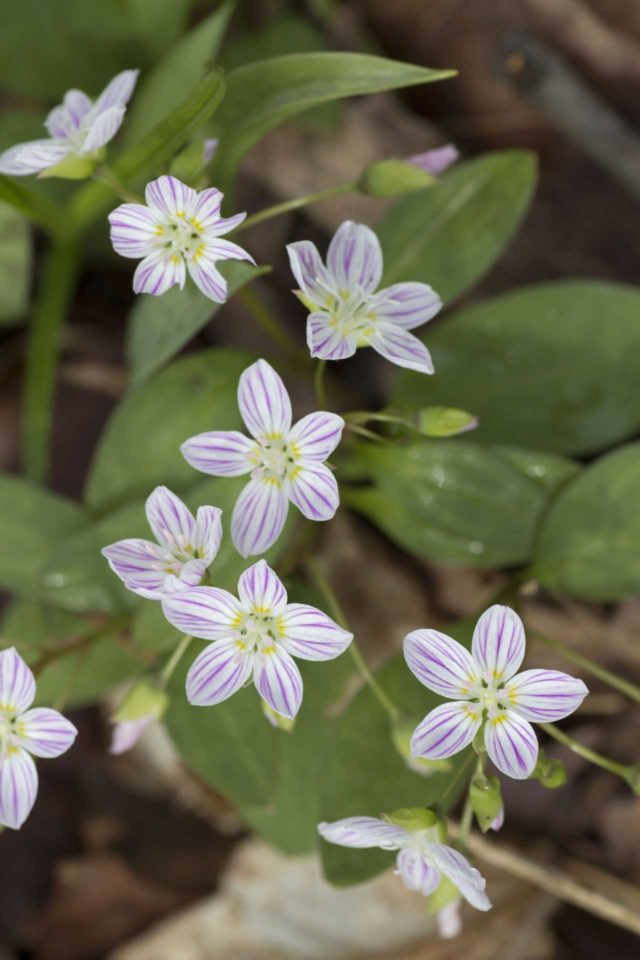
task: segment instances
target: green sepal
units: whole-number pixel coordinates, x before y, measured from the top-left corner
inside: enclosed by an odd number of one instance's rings
[[[129,692],[114,715],[112,720],[117,723],[137,720],[150,716],[158,720],[165,712],[169,703],[169,698],[165,690],[160,687],[147,677],[137,683]]]
[[[105,153],[104,148],[87,155],[70,155],[59,163],[42,171],[38,175],[38,179],[43,179],[53,177],[74,180],[87,179],[93,174],[97,166],[102,160]]]
[[[560,760],[547,758],[542,748],[539,753],[538,760],[535,769],[531,775],[531,779],[536,779],[545,787],[551,789],[555,789],[566,784],[567,780],[567,773],[564,765]]]
[[[463,409],[435,406],[420,409],[415,416],[414,421],[417,431],[425,436],[433,438],[443,438],[457,435],[475,429],[478,425],[478,418]]]
[[[502,810],[503,806],[500,783],[496,776],[488,777],[483,775],[474,776],[471,782],[469,790],[469,800],[479,826],[484,834],[488,831]]]
[[[452,881],[443,875],[434,893],[429,896],[427,903],[427,914],[433,915],[455,900],[460,898],[460,893]]]
[[[295,725],[295,718],[287,718],[277,713],[265,700],[261,699],[262,711],[265,717],[273,727],[288,733],[292,732]]]
[[[434,811],[428,808],[418,807],[411,808],[401,808],[387,814],[381,815],[384,820],[409,832],[418,832],[424,830],[435,828],[440,832],[440,826],[445,824]]]

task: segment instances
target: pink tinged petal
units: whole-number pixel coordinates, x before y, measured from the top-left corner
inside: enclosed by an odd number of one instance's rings
[[[219,239],[210,240],[206,239],[206,245],[205,256],[214,262],[222,260],[240,260],[247,261],[255,265],[255,260],[246,250],[237,244],[227,240]]]
[[[79,153],[88,154],[97,150],[113,139],[121,126],[126,110],[122,107],[114,106],[98,114],[89,126],[86,138]]]
[[[236,431],[227,432],[205,432],[190,438],[180,448],[183,456],[191,466],[204,473],[216,476],[239,476],[250,472],[255,466],[253,458],[260,448],[255,441]]]
[[[72,89],[65,94],[62,104],[52,109],[46,118],[44,125],[52,138],[67,139],[77,132],[80,127],[82,121],[92,108],[92,101],[82,90]]]
[[[371,312],[380,320],[389,322],[406,330],[410,330],[429,321],[438,313],[442,306],[442,302],[439,296],[427,284],[416,282],[406,282],[393,285],[380,291],[372,297],[369,306]]]
[[[134,274],[133,287],[135,293],[145,293],[155,296],[162,295],[174,285],[178,285],[183,289],[186,277],[184,258],[162,249],[146,256],[137,267]]]
[[[538,754],[538,744],[534,730],[530,723],[511,710],[505,710],[495,717],[487,719],[484,734],[484,740],[487,752],[494,765],[504,774],[515,779],[525,779],[530,776],[536,765]]]
[[[308,519],[316,521],[325,521],[331,519],[335,514],[339,506],[339,493],[337,483],[333,474],[327,466],[310,460],[301,462],[291,477],[288,490],[289,499],[301,512]]]
[[[309,241],[301,241],[287,245],[287,251],[292,272],[302,292],[311,302],[321,306],[326,305],[328,296],[332,293],[339,294],[328,271],[322,261],[319,253],[315,245]]]
[[[468,902],[478,910],[485,911],[491,909],[492,905],[485,892],[486,881],[477,869],[473,867],[465,857],[456,850],[443,844],[429,843],[427,848],[426,855],[433,867],[450,880]]]
[[[164,175],[146,185],[145,198],[147,205],[154,208],[171,217],[188,215],[196,204],[197,196],[196,191],[186,185],[176,178],[168,175]]]
[[[0,154],[0,173],[18,176],[30,175],[55,166],[67,157],[70,149],[66,143],[53,140],[42,139],[16,145]]]
[[[260,560],[243,572],[238,583],[238,593],[241,604],[245,610],[271,616],[277,616],[283,611],[287,603],[287,593],[280,579],[264,560]]]
[[[206,229],[205,238],[208,242],[214,238],[220,237],[230,232],[238,227],[247,217],[247,212],[241,212],[228,218],[221,218],[213,225]]]
[[[409,890],[419,892],[427,897],[434,892],[440,883],[441,877],[440,873],[425,860],[418,850],[409,847],[400,851],[397,858],[397,871],[400,875],[405,885]]]
[[[397,850],[407,838],[407,834],[403,829],[378,818],[360,816],[362,817],[350,817],[329,823],[325,822],[318,824],[318,832],[327,842],[346,847],[363,849],[376,847],[388,850]]]
[[[128,539],[109,545],[101,550],[113,572],[122,580],[126,587],[141,596],[151,599],[159,599],[163,594],[166,575],[171,569],[171,559],[161,547],[154,543],[141,539]]]
[[[567,717],[578,708],[589,691],[583,681],[561,672],[552,670],[533,669],[517,674],[504,687],[510,702],[509,707],[525,720],[536,722],[553,722]]]
[[[300,672],[292,657],[283,649],[273,646],[262,648],[256,657],[253,679],[256,687],[261,696],[276,713],[292,720],[296,716],[301,705],[303,693],[303,684]]]
[[[94,108],[95,112],[100,112],[114,106],[124,107],[128,102],[134,90],[140,70],[136,69],[123,71],[115,76],[95,101]]]
[[[47,708],[34,708],[21,715],[17,725],[17,732],[20,746],[35,756],[49,758],[57,757],[64,753],[72,746],[78,732],[73,724],[55,710]]]
[[[220,213],[221,206],[224,194],[216,188],[209,188],[198,193],[191,212],[193,218],[197,221],[199,228],[203,229],[207,229],[216,225],[221,218]]]
[[[166,595],[171,595],[178,591],[199,586],[209,564],[203,559],[189,561],[185,563],[177,576],[173,575],[169,575],[165,578],[164,591]]]
[[[500,831],[504,825],[505,815],[504,807],[501,807],[499,812],[495,818],[490,825],[490,829],[495,832]]]
[[[450,699],[460,699],[468,697],[478,681],[477,670],[469,652],[461,644],[444,634],[432,629],[415,630],[404,638],[404,656],[409,668],[419,681],[432,691]]]
[[[346,359],[354,355],[356,351],[356,336],[351,333],[345,333],[340,329],[330,322],[330,318],[328,314],[320,312],[310,314],[307,323],[307,343],[311,356],[315,358],[336,361]]]
[[[252,655],[243,650],[238,640],[221,640],[207,647],[195,660],[188,673],[186,683],[186,692],[189,702],[196,706],[210,706],[223,702],[242,687],[251,676],[253,660]]]
[[[290,398],[282,380],[275,370],[265,360],[260,359],[245,370],[240,377],[238,388],[238,402],[241,414],[246,425],[250,432],[256,439],[278,437],[288,434],[291,427],[292,415]]]
[[[179,550],[186,550],[189,554],[194,552],[196,540],[196,522],[191,512],[181,500],[170,490],[164,486],[157,486],[146,500],[145,508],[147,520],[152,531],[158,542],[172,552]]]
[[[22,826],[32,809],[36,798],[38,787],[38,777],[35,764],[31,756],[24,750],[13,747],[0,761],[0,825],[13,829],[18,829]]]
[[[472,656],[487,681],[507,680],[513,676],[521,665],[525,651],[525,635],[523,623],[518,615],[509,607],[494,604],[479,619],[473,634],[472,645]]]
[[[234,508],[231,525],[231,535],[233,544],[243,557],[264,553],[275,543],[283,529],[288,510],[288,501],[279,483],[271,478],[258,478],[250,481],[240,494]]]
[[[36,689],[35,679],[32,672],[17,651],[13,647],[0,652],[0,711],[7,712],[11,714],[21,714],[29,708],[34,700]]]
[[[109,214],[108,218],[110,225],[110,239],[115,251],[122,256],[135,259],[145,257],[156,250],[158,238],[158,230],[162,228],[162,219],[156,212],[141,204],[133,203],[127,203],[119,206]]]
[[[409,157],[406,161],[410,164],[417,167],[427,173],[436,176],[442,173],[459,160],[460,156],[460,152],[454,144],[448,144],[441,147],[429,150],[420,154]]]
[[[369,343],[378,353],[391,362],[404,368],[427,374],[434,374],[434,368],[430,353],[426,347],[417,337],[395,324],[387,321],[381,321],[376,323],[373,334],[369,338]]]
[[[203,142],[203,157],[205,165],[208,165],[212,160],[219,145],[219,138],[205,138]]]
[[[211,506],[202,506],[198,508],[196,519],[195,546],[199,555],[208,567],[213,562],[219,550],[222,537],[222,509]]]
[[[461,934],[462,928],[462,922],[460,914],[461,901],[458,899],[448,903],[437,912],[436,919],[438,930],[438,934],[441,939],[453,939]]]
[[[465,702],[455,702],[444,704],[433,709],[416,728],[411,739],[411,751],[413,756],[428,759],[445,759],[465,749],[473,740],[481,724],[482,715],[475,705]]]
[[[215,265],[215,259],[208,256],[206,251],[197,256],[190,258],[187,262],[187,267],[190,277],[203,294],[215,303],[224,303],[227,298],[228,289],[226,280],[222,276]]]
[[[132,749],[142,736],[145,730],[155,718],[153,713],[135,720],[121,721],[116,723],[113,727],[111,741],[109,748],[109,753],[113,755],[120,755]]]
[[[167,620],[181,632],[203,639],[212,640],[226,639],[236,630],[241,621],[243,612],[240,604],[234,596],[226,591],[218,588],[203,586],[179,592],[163,600],[162,609]]]
[[[367,226],[346,220],[339,228],[330,243],[327,256],[327,266],[339,291],[347,292],[359,288],[368,293],[373,292],[379,284],[382,273],[382,254],[379,241],[375,233]]]
[[[326,412],[317,412],[305,416],[294,425],[289,434],[289,442],[295,444],[296,454],[299,458],[321,461],[326,460],[339,444],[345,423],[341,417],[335,414]]]
[[[280,617],[281,643],[286,650],[294,656],[306,660],[318,661],[334,659],[345,651],[353,639],[353,634],[343,629],[327,615],[314,607],[304,604],[295,603],[288,605]]]

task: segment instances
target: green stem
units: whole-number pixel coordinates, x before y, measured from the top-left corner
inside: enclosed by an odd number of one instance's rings
[[[599,665],[562,642],[542,634],[537,631],[531,631],[532,636],[560,654],[566,659],[583,668],[583,669],[636,702],[640,703],[640,687]]]
[[[628,781],[629,767],[608,758],[579,743],[563,731],[551,723],[538,723],[538,726],[554,739],[569,748],[573,752],[594,764]]]
[[[319,409],[323,410],[327,409],[327,400],[325,378],[326,364],[326,360],[320,359],[317,363],[314,375],[314,386]]]
[[[458,786],[463,777],[467,773],[475,755],[471,750],[469,754],[453,776],[444,792],[438,802],[442,809],[446,810],[446,803]]]
[[[346,183],[312,193],[268,207],[249,217],[234,231],[235,235],[258,224],[289,212],[297,210],[314,203],[356,190],[356,185],[352,183]]]
[[[274,315],[250,287],[246,286],[238,291],[236,295],[260,326],[277,345],[288,355],[296,359],[304,357],[305,362],[308,361],[308,355],[300,349],[296,343],[283,328]]]
[[[34,481],[43,482],[46,478],[48,470],[50,434],[53,416],[53,405],[60,334],[74,291],[78,268],[78,250],[74,244],[60,242],[54,244],[48,253],[40,288],[34,308],[27,349],[23,401],[23,459],[26,475]]]
[[[170,658],[165,665],[161,672],[160,677],[163,687],[167,686],[173,674],[179,663],[192,641],[193,636],[184,634]]]
[[[128,190],[111,168],[106,163],[96,169],[93,175],[93,179],[106,185],[118,195],[123,201],[141,204],[145,203],[144,197]]]

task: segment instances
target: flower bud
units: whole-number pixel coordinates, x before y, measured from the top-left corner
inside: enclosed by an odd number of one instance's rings
[[[439,438],[452,436],[475,429],[478,425],[478,419],[473,415],[461,409],[441,407],[427,407],[418,411],[416,415],[416,427],[419,432],[428,437]]]
[[[419,167],[398,158],[374,162],[364,170],[357,185],[359,191],[370,196],[379,197],[391,197],[412,192],[434,185],[436,181],[433,176]]]
[[[479,826],[482,832],[487,832],[499,816],[503,808],[500,783],[496,776],[488,777],[481,774],[474,777],[471,782],[469,790],[469,800]]]
[[[557,759],[548,759],[545,754],[544,750],[540,749],[537,764],[531,776],[532,779],[537,779],[545,788],[554,789],[563,786],[567,781],[567,777],[566,770],[563,763]]]
[[[391,733],[392,741],[396,749],[404,760],[408,768],[422,776],[427,777],[431,776],[435,773],[445,772],[451,770],[453,765],[449,759],[433,760],[413,756],[411,750],[411,737],[419,721],[412,718],[402,718],[394,723]]]
[[[136,744],[149,724],[160,718],[166,710],[169,702],[167,693],[148,679],[143,679],[130,690],[112,719],[114,723],[111,742],[109,752],[117,755],[128,751]]]

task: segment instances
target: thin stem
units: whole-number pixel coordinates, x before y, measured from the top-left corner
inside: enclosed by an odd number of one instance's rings
[[[562,642],[535,631],[531,631],[532,636],[560,654],[566,659],[583,668],[583,669],[636,702],[640,702],[640,687],[610,671],[581,654]]]
[[[44,482],[48,473],[50,436],[53,417],[53,405],[60,334],[75,288],[75,283],[78,270],[78,250],[74,243],[57,242],[51,247],[46,260],[41,284],[34,308],[26,355],[26,369],[23,394],[23,462],[26,475],[35,482]]]
[[[626,780],[627,780],[629,772],[629,767],[608,758],[579,743],[552,723],[538,723],[538,726],[546,732],[557,741],[568,747],[573,752],[594,764]]]
[[[185,634],[182,638],[161,672],[160,677],[162,685],[166,687],[179,663],[192,641],[193,637]]]
[[[314,375],[314,386],[319,409],[326,410],[327,402],[325,377],[326,367],[326,360],[320,359],[317,363]]]
[[[467,795],[460,824],[459,838],[460,844],[467,847],[473,820],[473,809],[471,803],[470,795],[468,793]]]
[[[108,165],[104,164],[96,169],[93,174],[93,179],[104,184],[114,191],[121,199],[127,202],[131,202],[141,204],[145,203],[144,197],[131,191],[123,184],[115,173]]]
[[[385,437],[372,431],[365,427],[356,424],[352,422],[347,421],[345,425],[348,430],[353,433],[371,440],[381,445],[394,446],[393,442]]]
[[[468,770],[474,758],[474,753],[470,752],[449,783],[446,789],[438,801],[439,805],[442,809],[446,809],[445,804],[451,796]]]
[[[270,206],[247,218],[233,233],[238,234],[258,224],[286,213],[300,209],[311,204],[356,190],[355,183],[346,183],[340,185],[315,192]]]
[[[128,619],[123,618],[115,620],[109,620],[65,646],[44,651],[36,662],[31,665],[31,669],[36,677],[51,663],[59,659],[88,650],[91,644],[106,635],[120,631],[128,625]]]
[[[298,345],[283,328],[275,316],[250,287],[247,286],[238,291],[236,295],[269,337],[287,354],[292,357],[308,359],[308,355],[300,349]]]

